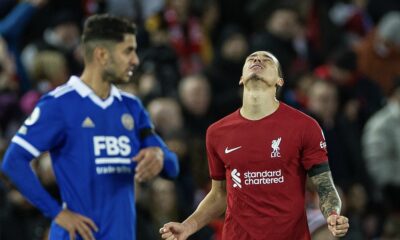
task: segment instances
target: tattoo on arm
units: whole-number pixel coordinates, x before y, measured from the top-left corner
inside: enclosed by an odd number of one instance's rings
[[[333,211],[340,215],[341,205],[341,201],[333,182],[330,170],[311,177],[311,179],[317,190],[320,199],[319,203],[321,211],[326,219]]]

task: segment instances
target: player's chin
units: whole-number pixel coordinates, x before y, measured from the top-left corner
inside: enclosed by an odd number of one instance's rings
[[[254,81],[264,81],[264,82],[266,81],[265,78],[263,78],[260,74],[256,73],[252,73],[245,81],[245,82]]]
[[[119,84],[128,83],[130,80],[130,76],[120,76],[122,77],[115,78],[113,81],[114,84]]]

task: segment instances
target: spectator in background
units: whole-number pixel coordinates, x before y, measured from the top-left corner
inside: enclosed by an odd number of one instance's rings
[[[214,47],[218,37],[218,32],[220,29],[220,12],[221,10],[219,6],[219,1],[215,0],[205,0],[201,1],[196,1],[201,3],[201,5],[198,10],[199,12],[203,35],[202,42],[202,46],[201,57],[206,67],[211,64],[214,57],[215,51]]]
[[[105,9],[108,13],[130,19],[140,24],[146,21],[150,17],[158,12],[162,10],[166,3],[166,0],[154,0],[150,1],[146,0],[139,0],[135,1],[127,0],[105,0]]]
[[[18,84],[17,75],[14,62],[9,53],[6,42],[0,36],[0,136],[1,142],[4,138],[9,139],[11,133],[7,133],[8,129],[12,122],[16,120],[20,117],[20,113],[18,110]],[[5,150],[1,148],[5,146],[0,143],[0,153]]]
[[[363,126],[366,120],[375,112],[381,108],[384,97],[379,85],[375,82],[370,80],[358,72],[357,67],[357,55],[351,49],[346,48],[342,49],[338,49],[326,63],[314,69],[314,74],[319,78],[333,83],[338,88],[339,100],[339,111],[343,111],[344,114],[349,121],[349,124],[359,124],[359,126]],[[361,134],[357,134],[359,139]],[[358,127],[359,131],[362,128]]]
[[[147,107],[150,115],[156,127],[156,131],[163,137],[167,138],[174,135],[179,133],[179,132],[183,131],[183,118],[181,110],[181,106],[179,104],[176,99],[170,98],[156,98],[149,102]]]
[[[202,70],[204,66],[204,60],[202,59],[203,43],[203,30],[199,18],[193,14],[190,0],[169,0],[163,13],[163,17],[167,25],[169,41],[171,45],[174,49],[178,56],[180,73],[183,75],[194,74]]]
[[[271,12],[266,18],[264,24],[264,28],[261,32],[257,33],[251,38],[250,47],[253,52],[262,49],[269,49],[274,55],[279,56],[280,61],[282,64],[282,70],[286,80],[286,84],[292,85],[291,81],[294,74],[295,64],[299,57],[294,44],[296,39],[301,32],[301,26],[298,13],[295,8],[287,6],[279,6]]]
[[[154,78],[154,84],[146,94],[141,94],[141,96],[146,98],[144,100],[157,97],[177,97],[177,88],[181,75],[179,68],[179,62],[178,55],[170,43],[168,26],[161,12],[154,15],[145,21],[145,27],[148,33],[150,46],[139,53],[142,63],[140,69],[145,76]],[[149,84],[144,81],[143,76],[139,76],[139,89],[142,84],[147,85]]]
[[[176,188],[174,183],[161,178],[156,178],[151,184],[150,190],[150,194],[149,203],[153,211],[151,212],[153,220],[154,226],[154,231],[157,232],[160,225],[161,225],[166,221],[170,219],[174,219],[178,218],[178,213],[177,193]]]
[[[49,26],[44,31],[42,39],[28,45],[24,49],[22,53],[22,59],[25,67],[32,73],[36,55],[43,51],[56,51],[62,54],[65,58],[67,60],[68,68],[71,74],[80,74],[82,71],[83,62],[82,53],[79,51],[78,46],[80,38],[80,19],[70,10],[60,10],[57,12],[53,12]]]
[[[46,4],[48,0],[28,0],[17,5],[5,18],[0,21],[0,36],[5,39],[8,45],[10,52],[15,60],[15,64],[17,69],[17,76],[19,80],[20,90],[24,91],[28,90],[31,86],[20,56],[21,52],[20,46],[24,29],[38,9],[40,7]]]
[[[400,12],[394,11],[386,14],[379,22],[376,28],[367,35],[355,48],[357,55],[359,72],[378,84],[383,91],[385,96],[389,96],[390,91],[393,87],[393,78],[400,75]]]
[[[367,204],[369,204],[371,199],[369,199],[367,194],[366,189],[362,184],[358,183],[351,183],[349,182],[347,186],[343,189],[345,194],[346,202],[346,208],[345,210],[346,214],[349,218],[349,223],[352,227],[349,230],[348,234],[343,238],[346,240],[363,240],[367,239],[366,232],[366,227],[363,219],[366,216],[368,207]],[[368,230],[377,233],[378,229],[370,227],[372,228]]]
[[[341,114],[338,110],[339,103],[338,96],[338,88],[333,83],[321,80],[316,80],[310,87],[308,94],[308,103],[306,112],[310,113],[320,124],[323,130],[328,148],[329,163],[332,170],[332,175],[337,185],[343,188],[345,186],[350,182],[363,181],[365,177],[365,165],[359,153],[361,148],[359,139],[357,137],[357,128],[352,128],[341,119]]]
[[[374,181],[376,193],[388,201],[385,205],[390,209],[387,210],[391,213],[400,211],[400,139],[400,81],[397,77],[394,83],[394,87],[386,105],[379,111],[372,116],[365,125],[364,132],[362,139],[363,149],[363,154],[367,164],[368,171]]]
[[[186,130],[193,136],[204,136],[206,130],[211,123],[215,120],[212,113],[210,108],[212,99],[210,85],[208,81],[205,76],[199,75],[190,75],[180,81],[179,88],[179,98],[182,105],[183,114]]]
[[[240,76],[242,69],[242,64],[248,52],[249,48],[247,40],[244,34],[240,28],[234,25],[228,25],[222,30],[213,62],[205,71],[205,75],[208,79],[210,83],[212,94],[212,109],[216,109],[216,118],[219,118],[233,111],[239,107],[241,102],[241,94],[237,87],[237,76]]]
[[[63,54],[57,51],[45,50],[38,53],[33,60],[33,65],[31,75],[35,81],[36,88],[43,94],[63,84],[64,84],[70,73],[67,61]]]
[[[349,1],[336,1],[329,11],[329,18],[334,24],[342,29],[345,36],[344,40],[347,45],[351,46],[365,36],[373,27],[373,23],[371,18],[368,13],[367,8],[368,0],[351,0]]]

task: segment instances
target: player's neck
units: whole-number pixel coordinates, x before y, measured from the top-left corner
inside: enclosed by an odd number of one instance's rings
[[[110,94],[111,85],[108,81],[104,81],[98,71],[93,71],[86,69],[85,69],[80,78],[87,85],[91,88],[96,95],[102,99],[106,99]]]
[[[251,120],[258,120],[275,112],[279,106],[279,101],[275,98],[275,93],[271,93],[263,91],[244,91],[242,108],[240,110],[241,115],[245,118]]]

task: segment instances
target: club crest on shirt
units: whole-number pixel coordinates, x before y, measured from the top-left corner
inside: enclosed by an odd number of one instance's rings
[[[276,158],[281,157],[280,152],[280,148],[279,146],[281,142],[281,137],[278,138],[274,140],[272,140],[272,142],[271,146],[273,150],[272,150],[271,154],[271,158]]]
[[[128,130],[132,130],[134,127],[134,120],[132,116],[133,115],[131,115],[127,113],[126,113],[122,115],[121,120],[123,126]]]

